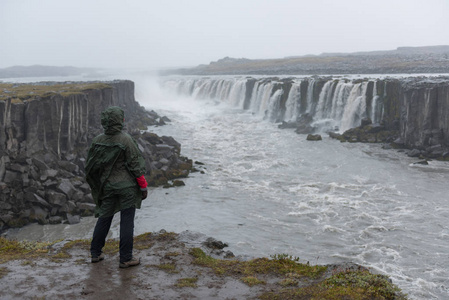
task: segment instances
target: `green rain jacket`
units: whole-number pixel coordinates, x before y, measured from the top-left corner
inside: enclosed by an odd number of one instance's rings
[[[126,133],[122,132],[124,120],[124,111],[118,107],[110,107],[101,113],[101,123],[104,129],[104,133],[94,138],[88,152],[85,170],[86,172],[86,180],[91,187],[92,195],[96,205],[95,212],[95,217],[106,217],[112,215],[121,210],[132,207],[141,208],[141,192],[136,179],[145,174],[145,162],[135,140],[131,136]]]

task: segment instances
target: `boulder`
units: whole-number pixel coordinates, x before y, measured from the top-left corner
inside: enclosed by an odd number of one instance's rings
[[[75,203],[73,201],[69,200],[59,209],[60,212],[64,212],[69,213],[76,211],[77,207]]]
[[[45,162],[43,161],[33,157],[32,159],[33,165],[37,167],[40,171],[41,172],[43,172],[49,169],[49,168]]]
[[[162,116],[161,119],[162,121],[167,122],[171,122],[171,120],[166,116]]]
[[[62,223],[62,217],[60,216],[53,216],[49,218],[49,224],[58,224]]]
[[[7,170],[6,171],[4,175],[3,182],[8,183],[12,183],[12,182],[20,177],[21,178],[20,174],[16,172]]]
[[[47,198],[49,203],[60,207],[64,205],[67,201],[67,197],[65,194],[56,192],[57,191],[50,191],[48,192],[47,193]]]
[[[21,177],[22,177],[22,183],[23,187],[28,187],[30,183],[29,177],[27,173],[23,173]]]
[[[307,138],[305,138],[309,141],[318,141],[322,140],[322,139],[321,135],[317,134],[308,134]]]
[[[10,170],[20,173],[26,173],[28,171],[28,167],[27,166],[16,163],[12,164],[11,164],[9,168]]]
[[[407,152],[407,156],[412,157],[419,157],[421,155],[421,151],[417,149],[413,149],[413,150]]]
[[[161,139],[164,143],[175,148],[177,153],[179,154],[181,150],[181,144],[174,139],[173,137],[167,136],[162,136]]]
[[[47,170],[43,172],[41,172],[47,176],[47,178],[53,178],[51,179],[57,178],[59,171],[54,169],[49,169]]]
[[[78,187],[81,191],[87,194],[88,192],[89,194],[91,190],[90,187],[87,183],[84,183]]]
[[[92,203],[78,203],[78,205],[77,205],[80,210],[88,210],[93,211],[95,209],[96,205]]]
[[[79,166],[69,161],[58,161],[58,165],[63,169],[71,173],[78,173],[79,171]]]
[[[185,186],[185,185],[184,181],[180,180],[174,180],[173,182],[173,186],[176,187]]]
[[[73,215],[69,213],[66,214],[67,220],[67,222],[72,225],[75,224],[81,223],[80,222],[80,216],[78,215]]]
[[[30,216],[31,217],[29,217],[31,221],[36,221],[40,224],[48,224],[48,220],[47,218],[49,214],[47,211],[38,206],[33,206],[31,209]]]
[[[313,132],[313,131],[317,129],[315,128],[311,125],[313,121],[313,116],[309,114],[304,114],[298,119],[297,123],[297,127],[295,131],[296,133],[301,134],[308,134]]]
[[[57,187],[57,191],[58,190],[65,194],[70,200],[76,191],[75,187],[72,184],[69,179],[62,179],[60,183]]]
[[[372,124],[372,120],[369,118],[364,118],[361,120],[361,124],[360,126],[362,127],[367,126]]]
[[[203,241],[203,245],[209,248],[214,249],[222,249],[229,246],[228,245],[228,244],[222,242],[215,239],[211,237],[209,237],[209,239],[208,237],[204,243]]]
[[[30,196],[30,193],[28,192],[26,193],[25,194],[25,199],[32,202],[32,203],[37,204],[41,207],[49,209],[51,209],[51,206],[47,201],[37,194],[33,193]]]

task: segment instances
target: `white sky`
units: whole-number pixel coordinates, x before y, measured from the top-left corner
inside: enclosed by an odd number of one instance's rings
[[[239,58],[272,58],[328,52],[348,52],[382,50],[393,50],[400,46],[449,45],[449,0],[242,0],[0,0],[0,68],[16,65],[32,65],[36,64],[57,66],[150,68],[194,66],[208,63],[227,56]]]

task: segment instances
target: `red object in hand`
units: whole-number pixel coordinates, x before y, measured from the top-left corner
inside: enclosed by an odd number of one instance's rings
[[[136,180],[138,184],[141,189],[146,189],[147,187],[147,182],[143,174],[142,176],[141,176],[137,178],[136,179]]]

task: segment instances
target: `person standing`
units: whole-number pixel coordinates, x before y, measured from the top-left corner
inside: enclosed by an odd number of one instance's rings
[[[85,167],[86,175],[86,180],[91,188],[93,198],[96,204],[95,215],[98,219],[94,228],[91,246],[91,262],[95,263],[104,259],[103,247],[115,213],[120,212],[120,259],[119,268],[125,268],[140,265],[140,259],[133,257],[133,243],[135,210],[141,208],[141,201],[147,197],[147,183],[145,177],[145,161],[135,141],[129,134],[122,132],[124,120],[124,112],[120,107],[112,106],[101,112],[101,122],[104,132],[94,138],[89,149]]]

